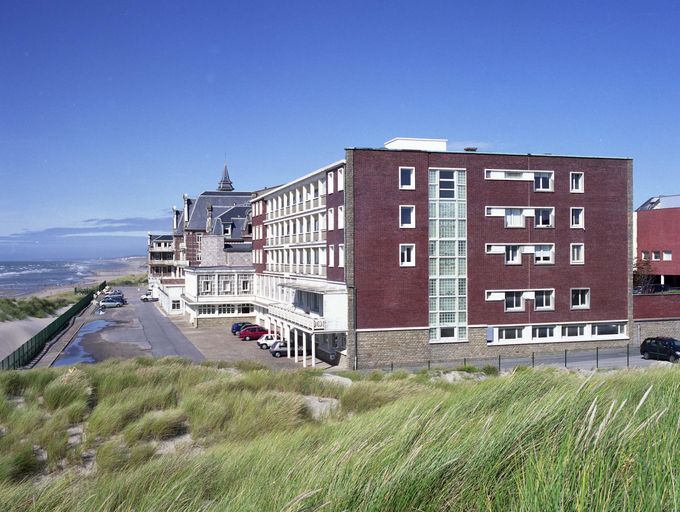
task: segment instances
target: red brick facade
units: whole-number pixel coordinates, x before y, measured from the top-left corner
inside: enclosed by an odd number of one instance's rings
[[[467,197],[468,325],[499,325],[536,323],[623,320],[628,319],[629,271],[629,219],[628,202],[631,161],[622,159],[500,155],[473,153],[446,153],[352,149],[354,184],[354,263],[358,329],[428,327],[428,168],[463,168],[467,170]],[[522,290],[555,288],[555,311],[535,312],[531,301],[526,301],[524,312],[504,312],[504,301],[486,301],[486,290]],[[503,217],[487,217],[484,210],[487,206],[522,207],[555,207],[554,228],[534,228],[533,218],[527,218],[525,228],[505,228]],[[487,254],[485,248],[488,243],[509,244],[555,244],[555,263],[542,266],[534,264],[532,255],[524,255],[521,265],[505,265],[504,255]],[[485,180],[485,169],[554,170],[554,192],[533,192],[533,181]],[[590,288],[590,310],[571,310],[571,288]],[[416,267],[399,267],[399,243],[416,243]],[[416,205],[416,229],[399,228],[399,205]],[[399,166],[415,166],[415,190],[399,190]],[[570,265],[570,243],[585,243],[585,265]],[[570,207],[585,207],[585,229],[571,229],[570,224]],[[584,193],[570,193],[570,172],[584,172]]]
[[[330,253],[329,246],[334,245],[334,259],[333,266],[327,265],[327,281],[340,282],[344,283],[344,267],[339,267],[340,252],[338,246],[345,243],[344,229],[338,229],[338,212],[339,207],[344,207],[344,190],[338,191],[337,184],[338,184],[337,169],[332,170],[332,193],[327,192],[326,201],[326,217],[328,226],[329,213],[329,209],[333,210],[334,220],[334,229],[326,231],[327,242],[326,250],[327,258],[330,258]],[[330,190],[328,182],[327,183],[327,191]],[[327,173],[327,177],[330,177],[330,173]]]
[[[634,295],[634,320],[675,319],[680,318],[680,294],[674,294],[670,295],[662,294],[651,294],[647,295]],[[679,333],[668,333],[676,336]]]
[[[643,251],[649,252],[651,271],[656,275],[673,275],[680,276],[680,208],[664,208],[655,210],[643,210],[637,212],[637,258],[641,260]],[[662,260],[664,251],[672,251],[672,261],[666,261]],[[656,262],[651,259],[653,251],[659,251],[661,260]]]

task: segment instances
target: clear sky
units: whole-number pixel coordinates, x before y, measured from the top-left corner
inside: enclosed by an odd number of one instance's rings
[[[140,254],[146,245],[140,233],[170,229],[169,210],[185,192],[194,195],[217,185],[225,155],[235,187],[245,191],[284,182],[342,157],[347,146],[379,146],[394,136],[448,138],[451,151],[470,143],[488,151],[627,156],[635,158],[635,206],[651,195],[680,193],[680,1],[608,1],[322,2],[127,2],[118,1],[2,2],[0,23],[0,259]]]

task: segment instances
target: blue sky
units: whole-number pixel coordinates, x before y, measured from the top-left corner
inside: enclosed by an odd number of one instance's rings
[[[490,151],[626,156],[635,158],[635,206],[651,195],[680,193],[680,31],[680,3],[669,1],[316,2],[21,2],[4,2],[0,16],[0,260],[39,257],[78,257],[85,250],[110,257],[144,251],[143,231],[170,228],[169,208],[180,203],[182,193],[196,194],[216,186],[226,154],[234,184],[242,191],[280,183],[343,157],[343,147],[380,146],[393,136],[446,137],[453,151],[469,143]]]

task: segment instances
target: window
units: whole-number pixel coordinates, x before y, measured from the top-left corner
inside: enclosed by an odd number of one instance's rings
[[[567,325],[563,327],[563,335],[567,337],[571,337],[584,336],[585,330],[585,325],[580,324],[578,325]]]
[[[338,206],[337,211],[337,217],[338,215],[337,222],[337,228],[340,229],[344,229],[344,206]]]
[[[663,251],[663,261],[672,261],[672,251],[668,250],[670,251]]]
[[[538,326],[532,328],[532,338],[549,338],[554,337],[554,326]]]
[[[652,251],[652,261],[660,261],[660,251]]]
[[[339,246],[338,244],[338,267],[344,268],[345,264],[345,250],[344,244],[340,244]],[[415,260],[415,256],[414,254],[414,258]]]
[[[439,199],[455,199],[455,172],[450,170],[439,170]]]
[[[590,289],[571,289],[571,309],[589,309],[590,305]]]
[[[642,251],[641,255],[641,259],[645,261],[649,260],[649,251]]]
[[[209,275],[207,276],[199,276],[199,295],[212,295],[213,291],[214,276]]]
[[[524,227],[524,220],[522,214],[522,210],[513,208],[505,208],[505,226],[511,228]]]
[[[554,290],[539,290],[535,292],[535,299],[534,304],[535,310],[554,310]]]
[[[399,188],[405,190],[415,190],[415,168],[411,167],[399,167]]]
[[[599,336],[616,335],[625,334],[625,324],[593,324],[593,334]]]
[[[254,310],[253,305],[249,304],[242,304],[238,305],[238,313],[241,314],[252,314]]]
[[[552,185],[553,177],[553,173],[543,172],[534,173],[534,191],[552,191],[553,189]]]
[[[329,207],[328,211],[327,220],[328,230],[333,230],[334,228],[334,209]]]
[[[498,336],[499,340],[510,340],[521,339],[522,337],[523,328],[514,327],[512,328],[498,328]]]
[[[575,193],[584,193],[584,176],[582,172],[571,172],[570,175],[570,192]]]
[[[505,247],[505,264],[508,265],[516,264],[521,264],[521,258],[520,247],[516,245],[509,245]]]
[[[575,244],[571,244],[571,249],[570,264],[584,264],[584,244],[577,243]]]
[[[334,267],[335,265],[335,246],[333,245],[329,245],[328,260],[328,266],[330,267]]]
[[[549,228],[553,227],[554,209],[552,208],[538,208],[534,210],[535,223],[535,227],[540,228]]]
[[[201,315],[214,315],[216,312],[216,306],[214,305],[199,305],[198,308],[198,314]]]
[[[456,336],[456,328],[454,327],[442,327],[440,330],[440,337],[443,338],[455,338]]]
[[[535,251],[534,258],[535,264],[549,264],[554,263],[554,254],[553,245],[535,245]]]
[[[344,190],[344,168],[340,168],[338,169],[337,170],[337,181],[338,179],[337,186],[337,190],[340,191]]]
[[[524,311],[523,292],[516,292],[505,292],[505,311]]]
[[[172,302],[171,309],[174,310],[180,310],[180,301],[178,300],[173,300]]]
[[[407,206],[402,205],[400,208],[400,228],[415,228],[415,206],[405,205]]]
[[[580,207],[575,208],[571,208],[571,228],[584,228],[584,208]]]
[[[328,194],[330,194],[334,192],[334,174],[332,171],[327,174],[327,186]]]
[[[415,244],[400,244],[400,266],[405,267],[410,267],[415,266]]]

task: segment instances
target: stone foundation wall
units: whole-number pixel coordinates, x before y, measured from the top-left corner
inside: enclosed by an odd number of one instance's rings
[[[536,343],[517,345],[506,345],[488,346],[486,342],[486,328],[468,328],[469,342],[429,344],[427,330],[382,331],[358,332],[358,368],[363,369],[385,367],[393,364],[397,366],[417,366],[422,364],[460,360],[470,358],[517,357],[530,356],[532,352],[539,353],[558,353],[567,350],[582,350],[586,349],[622,347],[637,340],[621,340],[544,343]],[[348,336],[348,352],[354,340]],[[677,327],[680,329],[680,319]]]
[[[659,336],[668,336],[678,338],[680,339],[680,317],[679,319],[657,320],[638,321],[634,322],[634,329],[631,343],[635,342],[638,346],[645,338]]]
[[[231,324],[238,322],[246,322],[255,323],[255,316],[245,316],[243,317],[197,317],[195,327],[200,328],[225,327],[231,328]]]

